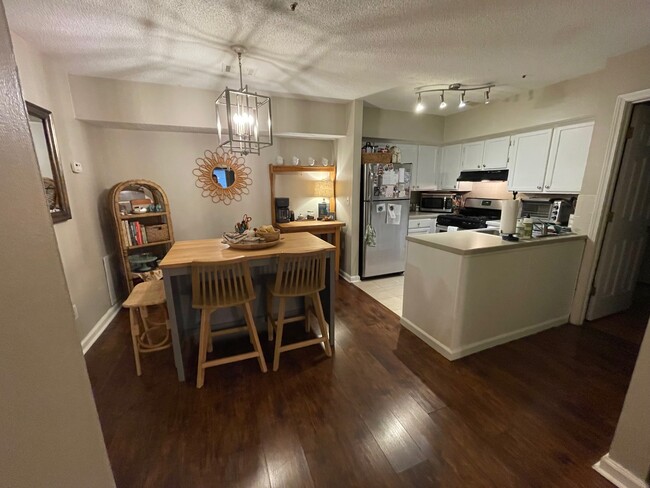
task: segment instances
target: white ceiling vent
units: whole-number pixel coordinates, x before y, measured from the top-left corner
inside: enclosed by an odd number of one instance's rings
[[[238,75],[239,72],[238,65],[234,64],[229,65],[224,63],[222,66],[222,72],[227,73],[234,74]],[[255,76],[256,71],[254,68],[246,67],[242,67],[242,73],[244,77],[250,77]]]

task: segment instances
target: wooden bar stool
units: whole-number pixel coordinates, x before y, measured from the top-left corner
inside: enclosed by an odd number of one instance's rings
[[[200,332],[196,388],[201,388],[204,383],[205,369],[210,367],[253,358],[257,358],[262,372],[266,372],[267,368],[261,348],[250,304],[255,298],[249,267],[245,258],[239,258],[228,261],[218,263],[204,262],[192,262],[192,307],[201,310]],[[218,359],[207,361],[207,352],[212,350],[212,337],[248,330],[250,340],[253,345],[254,351]],[[211,328],[210,319],[213,312],[221,308],[227,308],[236,306],[242,306],[246,325],[212,332]]]
[[[132,341],[137,375],[141,376],[140,354],[163,350],[171,347],[169,323],[163,281],[158,280],[140,283],[135,286],[122,306],[129,309]],[[155,321],[150,318],[149,307],[160,307],[163,321]]]
[[[326,253],[320,251],[315,252],[286,254],[280,256],[277,273],[273,284],[267,288],[267,323],[269,340],[273,340],[273,330],[277,332],[274,352],[273,371],[278,371],[280,354],[286,351],[322,343],[329,358],[332,354],[329,339],[327,325],[325,320],[319,293],[325,286]],[[309,330],[309,324],[310,312],[316,316],[321,333],[320,337],[282,346],[283,329],[285,324],[305,320],[305,330]],[[285,317],[286,299],[290,297],[305,297],[305,314],[288,318]],[[279,298],[279,305],[277,321],[273,319],[273,297]]]

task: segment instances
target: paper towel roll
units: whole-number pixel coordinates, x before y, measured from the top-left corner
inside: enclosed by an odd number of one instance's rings
[[[504,200],[502,203],[501,211],[500,230],[502,234],[516,234],[516,223],[519,211],[519,200]]]

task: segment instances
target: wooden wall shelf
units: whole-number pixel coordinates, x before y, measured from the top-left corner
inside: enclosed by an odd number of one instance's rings
[[[336,212],[336,166],[290,166],[269,164],[269,171],[271,191],[271,204],[272,224],[276,226],[275,213],[275,179],[276,175],[289,174],[294,174],[304,172],[323,172],[328,173],[328,176],[334,187],[334,196],[329,199],[330,203],[329,207],[331,212]]]

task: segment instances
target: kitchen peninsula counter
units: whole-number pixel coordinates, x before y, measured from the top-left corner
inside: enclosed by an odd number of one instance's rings
[[[503,241],[500,236],[469,231],[407,236],[407,252],[401,324],[449,360],[454,360],[552,327],[567,324],[586,238],[583,234],[540,238],[526,241],[512,242]]]

